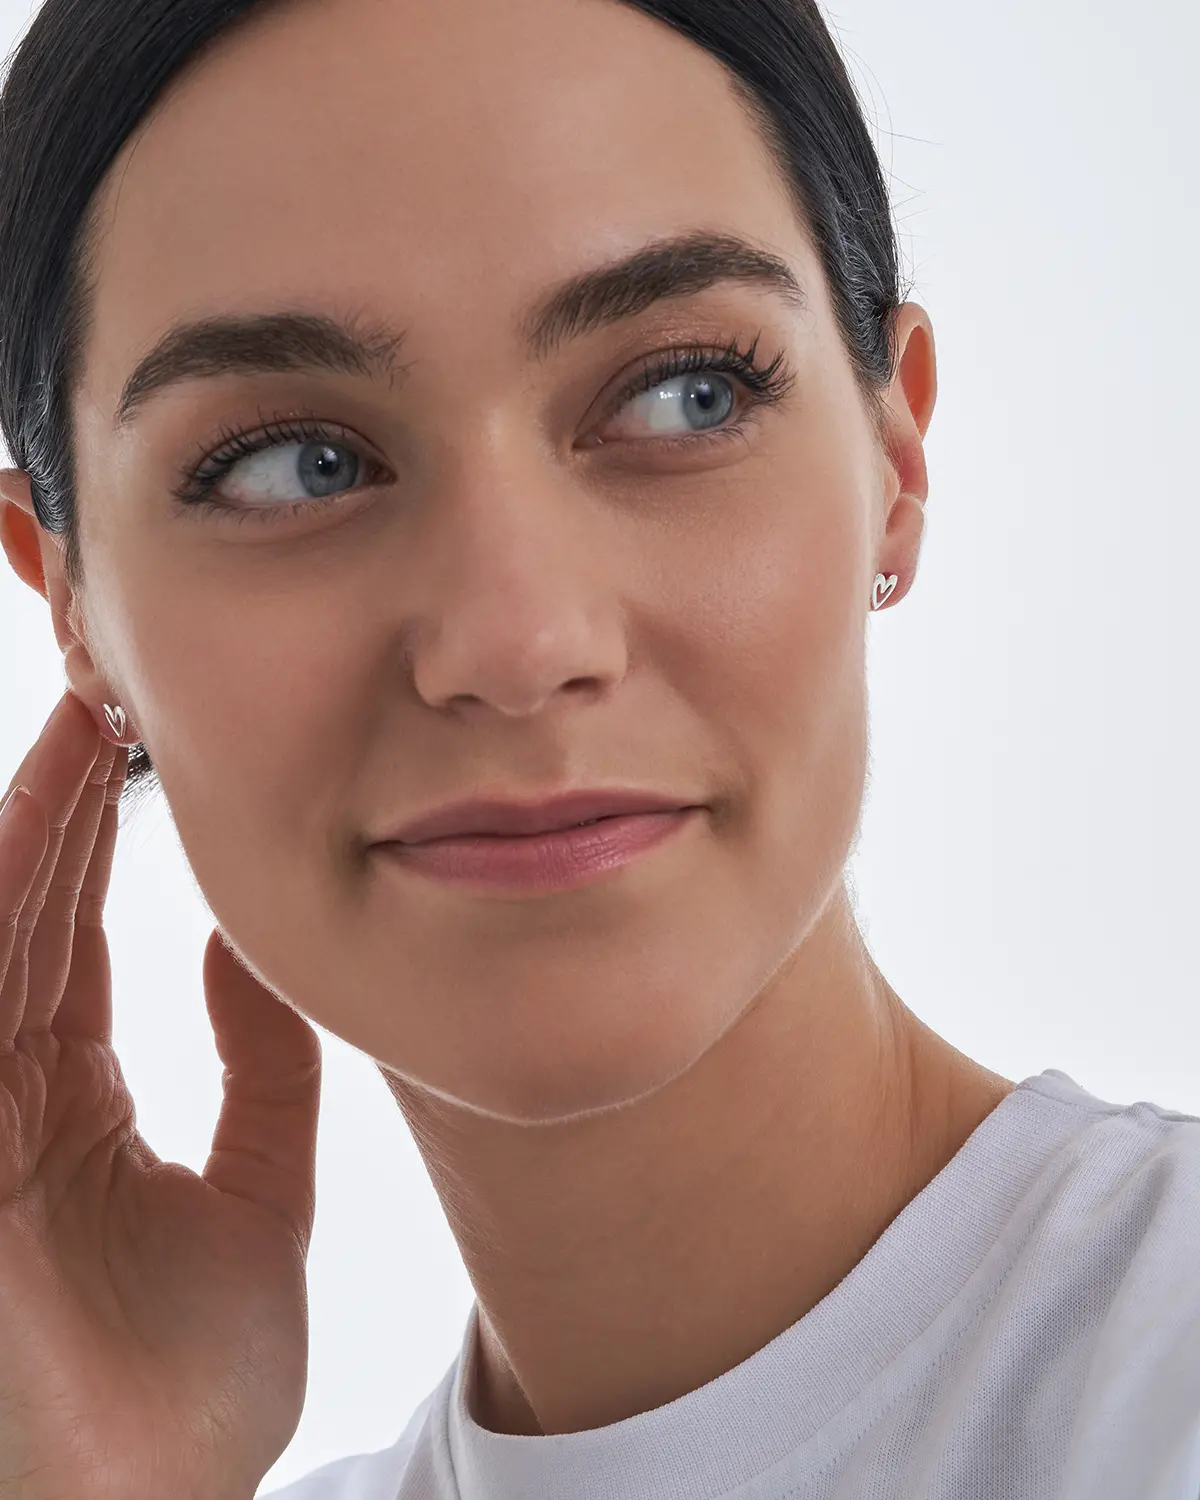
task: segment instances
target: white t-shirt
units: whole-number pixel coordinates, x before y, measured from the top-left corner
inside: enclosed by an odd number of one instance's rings
[[[464,1384],[474,1352],[477,1304],[473,1304],[459,1354],[394,1446],[376,1454],[343,1458],[270,1495],[274,1500],[898,1500],[1200,1500],[1200,1119],[1143,1101],[1125,1106],[1096,1099],[1058,1069],[1025,1080],[992,1111],[938,1175],[907,1205],[849,1274],[805,1316],[732,1371],[664,1406],[599,1429],[541,1436],[495,1434],[475,1424],[464,1403]]]

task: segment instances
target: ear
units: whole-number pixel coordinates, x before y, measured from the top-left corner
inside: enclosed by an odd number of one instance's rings
[[[43,597],[47,595],[42,554],[42,533],[34,511],[30,489],[30,477],[24,470],[0,470],[0,540],[11,565],[21,579]]]
[[[884,529],[878,545],[878,572],[900,575],[900,583],[885,608],[903,599],[915,581],[924,531],[928,481],[924,444],[937,398],[936,352],[932,325],[926,310],[909,301],[898,310],[893,327],[897,358],[896,374],[885,394],[887,425],[884,486]]]
[[[88,644],[81,606],[66,578],[64,567],[64,544],[41,526],[34,509],[28,472],[15,469],[0,470],[0,542],[16,575],[48,601],[57,643],[64,654],[64,666],[70,689],[90,708],[103,735],[118,744],[135,745],[139,738],[127,722],[125,733],[118,739],[108,722],[103,705],[120,706],[112,690],[110,674],[97,665]]]

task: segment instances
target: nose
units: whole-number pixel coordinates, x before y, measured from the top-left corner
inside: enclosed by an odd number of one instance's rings
[[[509,718],[536,714],[559,693],[603,695],[624,677],[628,659],[622,603],[622,539],[615,514],[598,507],[560,475],[501,479],[492,467],[438,511],[446,520],[423,574],[419,620],[410,632],[413,679],[421,698],[434,709],[486,707]]]

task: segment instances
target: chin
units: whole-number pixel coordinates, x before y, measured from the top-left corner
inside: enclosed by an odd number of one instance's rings
[[[702,987],[692,985],[684,1005],[676,988],[656,995],[647,985],[623,991],[627,1004],[614,1003],[615,995],[578,992],[552,1007],[543,1002],[536,1017],[522,1016],[492,995],[489,1011],[498,1024],[476,1023],[442,1066],[411,1067],[403,1071],[414,1086],[427,1088],[455,1106],[502,1121],[524,1124],[550,1124],[617,1110],[653,1096],[689,1072],[735,1019],[720,1009],[729,996],[710,990],[708,1004]]]

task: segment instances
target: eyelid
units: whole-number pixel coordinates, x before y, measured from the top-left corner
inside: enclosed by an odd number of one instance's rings
[[[275,432],[281,441],[268,446],[283,446],[287,443],[301,441],[288,428],[319,427],[323,436],[362,444],[375,454],[374,445],[344,423],[322,417],[315,408],[292,409],[267,415],[260,406],[258,410],[258,422],[252,426],[221,424],[215,433],[194,445],[181,469],[189,475],[237,450],[238,446]]]

